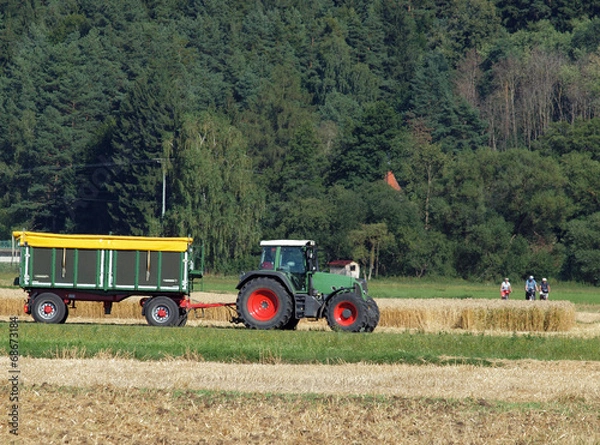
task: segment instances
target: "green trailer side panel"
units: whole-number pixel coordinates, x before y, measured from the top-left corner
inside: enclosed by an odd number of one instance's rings
[[[53,248],[31,248],[29,261],[31,278],[31,285],[52,285],[52,275],[53,269],[52,265],[53,257]]]
[[[99,286],[101,282],[98,276],[99,267],[101,259],[101,251],[78,249],[77,285],[83,287],[95,287]]]
[[[186,263],[185,259],[187,254],[183,252],[123,251],[111,251],[107,253],[112,256],[112,284],[109,288],[128,290],[151,291],[187,292],[186,282],[187,278]]]
[[[140,288],[147,288],[145,287],[157,288],[158,284],[160,259],[160,252],[147,251],[145,252],[140,252],[140,260],[138,266],[138,284]]]
[[[182,258],[183,254],[179,252],[162,252],[161,275],[161,280],[160,285],[161,289],[170,288],[180,288],[182,284],[181,271],[183,267],[183,260]]]
[[[92,290],[103,290],[107,292],[130,292],[142,294],[146,292],[187,293],[189,289],[187,268],[191,266],[186,252],[152,251],[101,250],[68,248],[56,248],[21,246],[21,286],[33,288],[52,288]]]
[[[109,252],[113,255],[114,272],[113,281],[115,288],[120,288],[135,289],[137,286],[136,274],[137,276],[137,265],[138,251],[113,251]]]
[[[69,285],[74,286],[75,282],[74,276],[77,265],[75,262],[75,254],[74,249],[53,249],[53,282],[55,286],[62,287]]]

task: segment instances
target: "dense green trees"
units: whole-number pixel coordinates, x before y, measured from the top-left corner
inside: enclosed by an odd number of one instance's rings
[[[0,237],[8,238],[12,229],[156,235],[191,235],[204,243],[209,269],[232,272],[251,265],[251,253],[261,237],[315,238],[322,247],[321,259],[352,258],[362,261],[368,274],[421,276],[431,274],[487,280],[536,274],[598,282],[600,262],[596,244],[600,198],[600,134],[598,118],[600,99],[599,3],[595,1],[492,0],[256,1],[231,0],[198,2],[125,0],[52,2],[0,0]],[[390,170],[402,189],[391,188],[382,180]]]

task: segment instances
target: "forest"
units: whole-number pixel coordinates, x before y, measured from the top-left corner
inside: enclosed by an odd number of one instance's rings
[[[158,236],[191,236],[204,246],[207,271],[233,274],[253,267],[259,239],[315,239],[320,246],[321,266],[334,259],[357,259],[367,276],[447,277],[489,282],[507,276],[516,282],[527,275],[600,284],[600,15],[599,0],[0,0],[0,239],[9,239],[13,230]],[[391,173],[398,183],[383,180]]]

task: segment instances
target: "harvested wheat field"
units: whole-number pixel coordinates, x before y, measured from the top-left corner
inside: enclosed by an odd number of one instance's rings
[[[217,363],[178,359],[150,362],[99,356],[93,359],[38,359],[20,357],[19,436],[8,435],[8,421],[0,422],[0,444],[300,444],[464,444],[515,443],[526,444],[600,444],[600,362],[554,361],[499,361],[490,366],[456,365],[451,366],[394,364],[388,365],[356,364],[316,365]],[[512,306],[464,301],[458,310],[448,301],[429,302],[381,300],[382,322],[373,335],[397,330],[440,331],[478,330],[494,335],[510,335],[503,327],[515,322],[514,315],[501,315],[503,309],[512,308],[510,314],[517,314],[528,302],[517,302]],[[573,305],[554,302],[543,311],[520,318],[533,326],[543,326],[544,335],[600,337],[600,313],[575,313]],[[93,313],[97,308],[81,306],[71,312],[69,322],[146,323],[139,315],[139,305],[134,301],[114,305],[114,309],[130,304],[109,316]],[[22,314],[23,292],[0,291],[0,315]],[[205,318],[190,318],[189,325],[228,325],[224,319],[206,309]],[[196,301],[232,301],[233,295],[194,294]],[[8,401],[9,387],[6,379],[1,383],[3,412],[9,412]],[[328,329],[325,322],[301,321],[299,329]],[[9,370],[9,358],[0,356],[0,367]]]
[[[600,364],[571,362],[505,362],[498,366],[485,368],[471,366],[345,365],[284,365],[226,364],[183,361],[140,362],[114,359],[65,360],[21,358],[23,381],[19,440],[12,443],[81,444],[225,444],[244,443],[267,444],[302,444],[325,443],[338,444],[525,443],[591,444],[600,442]],[[3,422],[1,438],[10,439]],[[4,357],[1,365],[6,369],[9,361]]]

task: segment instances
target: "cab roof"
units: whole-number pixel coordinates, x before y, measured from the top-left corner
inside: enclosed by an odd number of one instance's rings
[[[278,247],[277,246],[293,247],[314,246],[315,242],[311,240],[264,240],[260,242],[260,247],[266,246]]]

